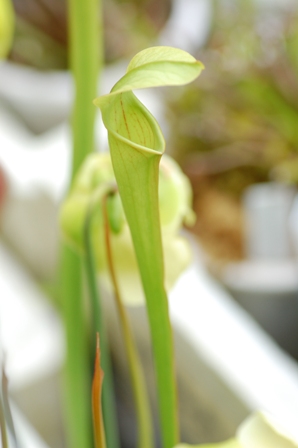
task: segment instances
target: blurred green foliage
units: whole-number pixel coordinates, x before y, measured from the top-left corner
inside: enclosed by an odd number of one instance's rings
[[[214,22],[208,43],[199,56],[207,68],[198,81],[186,87],[174,97],[168,97],[168,108],[171,127],[171,147],[176,157],[185,164],[191,177],[203,174],[229,173],[226,187],[236,194],[241,193],[244,187],[255,181],[274,179],[292,183],[298,182],[298,135],[297,131],[298,115],[298,9],[295,14],[258,10],[246,1],[247,9],[243,9],[243,2],[234,2],[233,7],[228,8],[226,3],[216,2]],[[232,182],[232,171],[236,177],[238,182]]]
[[[195,208],[198,218],[195,230],[201,237],[206,248],[217,259],[237,259],[243,256],[242,242],[243,222],[241,203],[241,195],[245,188],[253,183],[274,180],[294,184],[298,184],[298,10],[286,12],[269,9],[257,9],[252,2],[248,1],[226,2],[214,1],[214,19],[207,44],[196,56],[203,62],[206,68],[200,79],[180,90],[167,96],[167,113],[170,124],[168,148],[190,178],[194,189]]]

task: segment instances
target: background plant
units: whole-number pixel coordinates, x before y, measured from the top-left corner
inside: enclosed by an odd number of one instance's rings
[[[200,50],[200,57],[207,67],[200,80],[168,96],[167,116],[170,124],[169,143],[173,155],[179,162],[191,180],[194,192],[194,206],[199,219],[193,229],[200,237],[204,247],[213,260],[225,262],[243,258],[243,224],[241,197],[245,188],[254,183],[274,180],[297,185],[297,141],[296,124],[298,116],[297,50],[297,9],[287,12],[260,9],[254,2],[238,2],[229,8],[225,2],[214,2],[214,21],[205,47]]]

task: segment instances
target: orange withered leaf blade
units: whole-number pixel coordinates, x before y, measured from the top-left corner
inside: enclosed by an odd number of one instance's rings
[[[104,374],[100,364],[100,342],[99,335],[97,332],[96,339],[96,353],[94,371],[93,381],[92,386],[92,404],[93,422],[95,445],[96,448],[106,448],[105,435],[103,420],[101,401],[102,389],[103,380]]]

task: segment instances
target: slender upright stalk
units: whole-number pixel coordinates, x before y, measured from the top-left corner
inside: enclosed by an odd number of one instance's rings
[[[110,275],[113,286],[117,310],[122,329],[129,368],[132,382],[132,386],[136,410],[138,431],[138,448],[153,448],[154,444],[153,439],[153,430],[151,418],[149,401],[143,372],[137,349],[134,340],[125,308],[121,299],[116,274],[114,267],[113,256],[111,247],[110,232],[107,211],[106,196],[103,200],[104,227],[105,239],[105,243],[107,259]]]
[[[169,317],[167,297],[163,282],[163,259],[159,221],[158,196],[158,166],[160,155],[156,154],[146,157],[141,153],[135,152],[133,163],[133,168],[141,179],[148,179],[152,181],[140,183],[138,178],[131,176],[132,169],[129,158],[122,157],[122,166],[118,163],[117,156],[114,160],[114,168],[123,205],[130,228],[146,299],[149,323],[151,334],[153,355],[155,364],[163,448],[173,448],[179,441],[179,430],[177,406],[177,399],[174,362],[172,330]],[[126,179],[120,177],[122,173],[129,173]],[[119,177],[119,168],[122,172]]]
[[[63,300],[63,306],[66,340],[65,382],[65,390],[66,432],[68,447],[71,448],[92,447],[92,435],[90,399],[91,379],[89,352],[87,344],[82,296],[81,262],[78,256],[68,247],[64,245],[63,249],[61,263],[61,292]]]
[[[69,6],[69,29],[70,51],[70,66],[74,77],[75,97],[72,120],[73,142],[73,154],[72,177],[73,178],[85,157],[89,153],[94,150],[94,131],[95,109],[91,103],[96,95],[99,73],[103,65],[103,40],[101,12],[102,9],[100,0],[68,0]]]
[[[85,325],[82,295],[81,272],[81,262],[78,256],[68,248],[64,246],[62,250],[62,264],[60,273],[62,277],[62,296],[64,309],[67,349],[65,373],[66,389],[67,432],[68,444],[70,448],[92,448],[92,438],[90,396],[91,383]],[[71,179],[73,179],[86,155],[94,150],[94,129],[95,111],[91,101],[96,95],[99,69],[102,65],[102,42],[101,7],[100,0],[68,0],[69,30],[70,64],[73,75],[75,99],[72,118],[73,152]]]

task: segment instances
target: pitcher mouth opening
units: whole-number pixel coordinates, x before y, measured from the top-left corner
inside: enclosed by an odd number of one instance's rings
[[[144,106],[134,94],[132,91],[128,92],[115,94],[109,94],[103,97],[97,98],[94,102],[101,110],[103,122],[109,134],[114,135],[112,136],[140,152],[155,155],[162,155],[165,150],[165,141],[161,130],[156,120],[149,110]],[[119,106],[118,101],[122,103],[124,96],[129,102],[125,104],[129,106],[123,109],[123,118],[121,117],[122,124],[125,123],[127,129],[131,125],[131,128],[126,132],[121,133],[121,126],[115,122],[112,111]],[[144,143],[131,132],[132,138],[129,132],[133,129],[135,125],[140,126],[140,130],[142,131],[142,124],[147,126],[147,131],[152,136],[148,139],[144,138]],[[131,113],[130,104],[131,101],[134,107],[142,112],[143,123],[138,121],[129,125],[129,114]],[[143,134],[146,135],[146,128]]]

